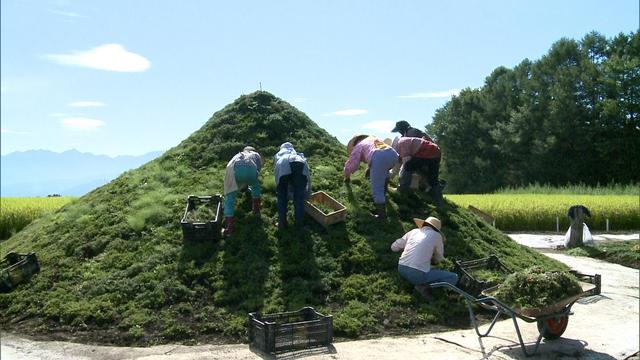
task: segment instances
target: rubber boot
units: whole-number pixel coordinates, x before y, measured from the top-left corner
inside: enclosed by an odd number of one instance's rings
[[[375,213],[374,217],[380,220],[385,220],[386,218],[386,204],[384,203],[380,204],[375,204],[376,210],[376,215]]]
[[[418,284],[420,285],[415,285],[414,287],[419,294],[426,300],[429,302],[433,300],[433,296],[431,293],[431,289],[430,285],[426,284]]]
[[[225,227],[223,230],[223,236],[231,236],[233,233],[235,229],[234,218],[233,216],[227,216],[229,217],[225,217]]]
[[[253,199],[252,200],[252,210],[254,215],[259,217],[261,213],[261,198],[255,198]]]
[[[439,183],[435,185],[430,188],[429,193],[433,199],[438,209],[442,209],[444,206],[444,202],[442,192],[442,188]]]
[[[278,230],[283,230],[287,228],[288,226],[286,215],[284,216],[280,216],[279,214],[278,226]]]

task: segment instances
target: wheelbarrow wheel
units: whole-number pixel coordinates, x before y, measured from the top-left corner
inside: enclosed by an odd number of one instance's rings
[[[554,317],[542,320],[537,320],[537,325],[539,333],[547,340],[554,340],[559,338],[563,334],[567,327],[568,323],[568,315],[562,315],[558,317]]]

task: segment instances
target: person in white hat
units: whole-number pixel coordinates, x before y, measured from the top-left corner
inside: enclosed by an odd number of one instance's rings
[[[447,239],[441,232],[441,221],[434,217],[429,217],[425,220],[414,218],[417,228],[408,232],[394,242],[391,246],[391,250],[395,252],[402,250],[398,265],[398,270],[401,276],[413,284],[416,290],[427,299],[431,299],[429,284],[436,282],[447,282],[455,286],[458,281],[458,275],[448,271],[432,268],[431,263],[437,264],[444,259],[444,243]]]

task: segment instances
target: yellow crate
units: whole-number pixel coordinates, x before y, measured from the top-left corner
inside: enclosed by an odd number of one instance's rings
[[[318,222],[325,227],[327,227],[332,224],[346,220],[347,211],[346,207],[323,191],[319,191],[312,194],[310,198],[305,203],[305,211]],[[327,213],[323,212],[317,205],[321,205],[320,204],[333,210]]]

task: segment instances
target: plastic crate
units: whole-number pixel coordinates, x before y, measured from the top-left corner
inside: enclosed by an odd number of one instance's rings
[[[347,211],[346,207],[323,191],[319,191],[312,194],[309,199],[305,203],[305,211],[318,222],[325,227],[327,227],[332,224],[346,220]],[[321,204],[333,210],[331,212],[325,213],[316,205]]]
[[[191,195],[187,197],[187,205],[181,222],[181,226],[183,231],[184,242],[189,243],[217,240],[220,238],[221,232],[222,210],[222,196],[219,194],[211,196],[197,196]],[[215,214],[215,218],[195,222],[188,219],[189,212],[194,211],[201,206],[206,206],[211,208]]]
[[[456,260],[455,270],[453,271],[459,275],[458,287],[470,294],[474,296],[480,295],[482,291],[487,289],[495,285],[479,279],[474,278],[471,271],[478,269],[494,270],[506,274],[510,273],[509,269],[502,263],[496,255],[490,255],[489,257],[476,260],[464,261]]]
[[[331,315],[327,316],[317,312],[311,307],[305,307],[297,311],[263,315],[257,312],[249,313],[249,328],[248,332],[250,347],[268,354],[274,354],[291,350],[300,350],[329,345],[333,340],[333,324]]]
[[[40,271],[40,267],[35,253],[22,254],[13,252],[9,252],[1,262],[2,269],[0,273],[0,292],[9,292],[19,284],[28,281],[32,275]]]

